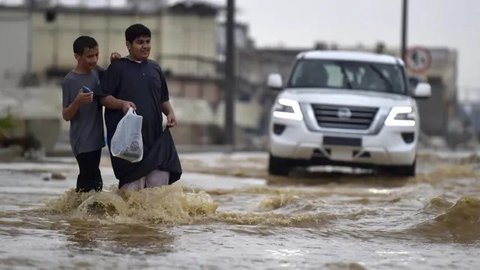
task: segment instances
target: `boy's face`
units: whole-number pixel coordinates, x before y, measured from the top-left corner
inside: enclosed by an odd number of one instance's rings
[[[142,36],[137,38],[131,43],[127,41],[126,43],[130,54],[132,58],[136,60],[140,60],[140,61],[148,59],[150,52],[151,46],[150,42],[151,38],[146,36]]]
[[[97,65],[99,55],[98,50],[98,46],[97,46],[93,48],[84,48],[83,54],[81,55],[75,54],[75,58],[76,58],[80,67],[91,70],[95,69]]]

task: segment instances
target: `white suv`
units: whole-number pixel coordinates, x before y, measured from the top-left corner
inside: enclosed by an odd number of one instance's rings
[[[423,83],[418,84],[410,93],[402,60],[391,56],[368,53],[333,51],[309,51],[298,54],[291,76],[284,88],[280,74],[271,74],[268,79],[268,86],[273,89],[281,90],[272,109],[270,122],[269,173],[276,175],[287,175],[294,166],[334,165],[360,167],[379,168],[396,175],[415,176],[417,143],[419,135],[419,117],[416,102],[410,95],[416,98],[430,97],[431,91],[430,85]]]

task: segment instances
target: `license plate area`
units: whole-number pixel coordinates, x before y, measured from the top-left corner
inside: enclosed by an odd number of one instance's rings
[[[325,136],[323,139],[323,145],[342,146],[361,147],[362,145],[362,139],[360,138],[337,137],[328,136]]]

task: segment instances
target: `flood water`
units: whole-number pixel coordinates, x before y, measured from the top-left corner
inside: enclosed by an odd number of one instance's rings
[[[77,168],[72,158],[51,159],[38,163],[0,163],[0,269],[316,269],[476,269],[480,261],[480,159],[476,154],[423,152],[419,156],[417,178],[397,178],[372,174],[367,171],[353,171],[344,169],[296,171],[288,178],[267,176],[267,153],[209,154],[185,154],[181,156],[185,172],[181,180],[174,185],[124,194],[119,193],[107,157],[101,157],[105,191],[101,193],[77,194],[73,191]],[[51,179],[52,173],[61,173],[67,177],[63,180]]]

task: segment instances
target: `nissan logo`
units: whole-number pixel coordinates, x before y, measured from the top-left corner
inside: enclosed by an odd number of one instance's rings
[[[352,111],[351,113],[350,109],[346,108],[339,108],[337,114],[338,118],[343,119],[350,119],[352,115]]]

